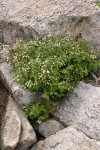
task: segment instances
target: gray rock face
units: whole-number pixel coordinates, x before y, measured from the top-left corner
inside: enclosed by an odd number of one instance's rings
[[[18,112],[14,106],[14,104],[12,108],[10,105],[10,101],[9,100],[7,107],[5,118],[2,120],[4,121],[2,127],[2,136],[1,134],[2,138],[2,150],[11,149],[11,150],[15,149],[15,148],[17,145],[19,140],[21,129],[21,122],[20,118],[18,114]]]
[[[82,133],[78,131],[74,128],[73,127],[70,127],[66,128],[58,132],[54,135],[51,136],[47,138],[43,141],[41,141],[34,145],[32,149],[30,150],[99,150],[100,148],[100,142],[99,142],[95,140],[90,139],[85,135]]]
[[[17,84],[15,80],[15,79],[11,73],[11,68],[5,61],[4,63],[0,63],[0,76],[3,81],[3,83],[4,83],[6,87],[12,95],[14,98],[18,103],[19,104],[21,105],[29,103],[34,101],[35,99],[35,94],[30,92],[27,90],[23,90],[21,86],[22,85]]]
[[[29,123],[27,119],[24,117],[23,113],[19,108],[15,101],[14,102],[13,98],[9,97],[9,99],[6,112],[5,118],[2,124],[2,132],[1,136],[2,142],[2,150],[14,150],[16,147],[21,150],[28,150],[26,149],[37,141],[36,136],[36,135],[33,128],[32,127]]]
[[[94,139],[100,140],[100,87],[95,87],[89,84],[86,84],[82,82],[80,82],[71,94],[67,95],[63,100],[59,102],[57,109],[57,110],[54,115],[56,117],[67,126],[71,125],[73,126],[80,131],[81,131],[90,137]]]
[[[40,133],[45,137],[47,137],[54,134],[58,131],[64,129],[64,126],[60,123],[57,121],[53,119],[50,119],[42,123],[39,127],[39,133]]]
[[[92,44],[97,48],[99,49],[100,47],[100,8],[96,6],[96,4],[95,0],[65,0],[54,0],[56,1],[50,0],[45,1],[43,0],[37,0],[39,1],[33,0],[15,0],[13,4],[13,0],[9,0],[8,2],[5,0],[1,0],[0,3],[0,41],[5,43],[10,44],[16,41],[16,38],[20,37],[21,38],[29,38],[35,37],[35,38],[39,36],[39,33],[44,35],[45,34],[62,34],[60,33],[70,34],[76,39],[80,36],[84,39]]]
[[[30,146],[35,143],[37,142],[37,140],[35,132],[33,128],[30,124],[28,120],[24,117],[22,113],[20,111],[20,115],[22,128],[19,141],[18,146],[19,150],[27,150],[29,147]]]

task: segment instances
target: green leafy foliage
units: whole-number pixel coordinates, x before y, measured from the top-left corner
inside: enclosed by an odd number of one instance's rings
[[[36,91],[41,91],[43,92],[42,97],[46,105],[42,102],[37,102],[31,105],[26,105],[24,108],[27,117],[32,118],[38,118],[39,120],[43,120],[47,118],[48,117],[50,112],[48,108],[48,107],[45,106],[50,104],[51,104],[51,100],[62,96],[67,92],[73,89],[73,88],[77,82],[81,80],[84,76],[87,76],[89,72],[94,71],[96,71],[100,66],[100,60],[96,59],[95,52],[88,47],[84,42],[80,41],[74,41],[70,38],[59,36],[60,37],[52,36],[48,37],[45,37],[37,40],[23,41],[22,41],[17,44],[15,49],[10,49],[9,54],[8,61],[11,65],[12,66],[12,70],[14,73],[18,82],[25,88],[27,88],[31,90],[31,91],[35,90]]]
[[[37,101],[33,103],[25,105],[23,108],[24,112],[26,117],[30,119],[34,119],[32,118],[37,119],[38,117],[38,123],[42,123],[43,120],[44,122],[44,120],[49,118],[49,114],[54,111],[55,111],[56,108],[54,104],[53,103],[53,102],[46,103],[45,100],[41,100],[43,101]]]
[[[49,117],[49,113],[48,109],[44,103],[40,102],[36,102],[33,104],[27,104],[23,109],[25,113],[25,116],[31,118],[29,119],[38,118],[38,121],[39,123],[43,120],[48,118]]]
[[[99,8],[100,6],[100,0],[96,0],[96,4]]]

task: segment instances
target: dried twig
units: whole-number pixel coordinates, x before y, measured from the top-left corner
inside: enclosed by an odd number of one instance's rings
[[[96,80],[96,85],[98,86],[99,85],[100,77],[97,77],[92,71],[91,73],[92,77]]]

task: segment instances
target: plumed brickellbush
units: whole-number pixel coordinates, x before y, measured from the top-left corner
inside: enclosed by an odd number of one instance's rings
[[[83,77],[88,75],[88,73],[92,71],[92,72],[97,70],[100,66],[100,60],[96,59],[95,52],[88,47],[84,42],[80,41],[74,41],[70,38],[65,37],[61,36],[57,37],[55,36],[51,36],[49,37],[45,37],[37,40],[23,41],[22,41],[17,44],[15,49],[10,49],[8,59],[8,61],[12,67],[12,71],[14,72],[16,79],[23,87],[28,89],[32,91],[41,91],[43,92],[42,97],[45,102],[44,104],[45,106],[49,103],[51,103],[51,100],[55,98],[56,97],[60,97],[64,95],[68,91],[72,90],[76,83],[82,79]],[[28,105],[27,109],[24,110],[28,111],[25,113],[30,116],[29,114],[29,110],[30,106]],[[41,116],[42,113],[37,116]],[[39,106],[44,103],[39,104]],[[32,119],[32,114],[31,117]]]

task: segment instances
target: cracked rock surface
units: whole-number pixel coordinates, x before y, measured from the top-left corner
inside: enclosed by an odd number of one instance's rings
[[[3,42],[7,44],[11,44],[15,42],[17,37],[24,38],[30,38],[35,37],[35,38],[39,36],[39,33],[43,35],[48,34],[58,34],[62,33],[66,34],[70,34],[75,38],[77,39],[80,35],[82,39],[84,39],[93,45],[98,49],[100,48],[100,8],[96,6],[96,1],[94,0],[45,0],[37,0],[39,1],[33,0],[14,0],[14,4],[12,0],[8,0],[10,1],[4,0],[0,0],[0,40],[1,44]]]
[[[39,133],[45,137],[46,137],[50,136],[54,134],[58,131],[64,129],[64,126],[60,123],[57,121],[53,119],[48,119],[48,120],[39,125]]]
[[[12,150],[16,149],[16,147],[20,150],[28,150],[26,149],[37,141],[35,132],[34,130],[28,121],[24,116],[22,111],[19,108],[17,104],[11,96],[9,96],[8,105],[7,103],[6,113],[2,122],[2,126],[1,139],[2,150]]]
[[[82,82],[80,82],[74,89],[74,91],[68,95],[62,100],[58,103],[57,110],[54,114],[55,117],[59,119],[58,120],[67,126],[73,125],[71,126],[73,126],[80,131],[84,133],[88,136],[94,139],[99,140],[100,140],[100,87],[96,87],[89,84],[86,84]]]
[[[27,90],[22,89],[21,85],[17,84],[15,78],[11,73],[11,69],[10,65],[5,62],[1,63],[0,64],[0,76],[3,82],[8,90],[14,98],[18,103],[20,105],[26,104],[34,101],[35,99],[35,94]]]
[[[47,138],[43,141],[41,141],[34,145],[32,149],[30,150],[99,150],[100,148],[100,141],[98,141],[88,138],[86,135],[72,127],[67,127],[69,128],[66,128],[56,133],[56,134],[51,136]]]

